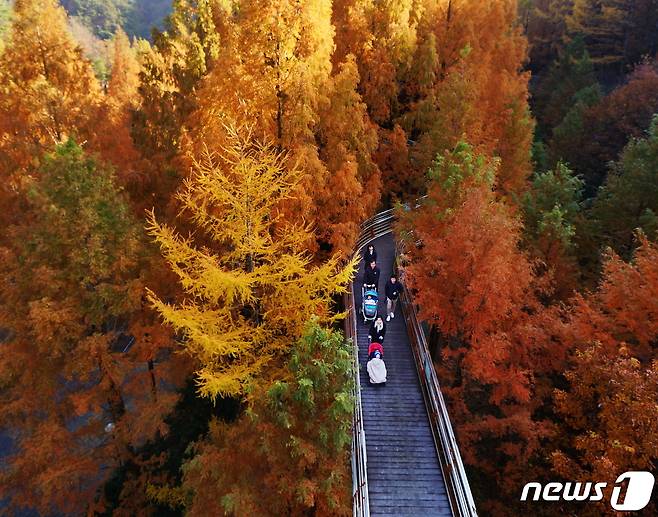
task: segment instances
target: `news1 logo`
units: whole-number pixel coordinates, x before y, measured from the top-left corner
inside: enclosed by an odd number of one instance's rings
[[[603,490],[607,487],[607,483],[603,482],[594,483],[590,482],[582,483],[578,482],[572,483],[550,482],[544,485],[538,482],[530,482],[524,486],[520,501],[526,501],[531,492],[533,501],[582,501],[596,502],[603,500],[604,496]],[[655,481],[653,474],[646,471],[629,471],[618,477],[613,488],[610,503],[613,509],[619,511],[635,511],[642,510],[650,501]],[[624,493],[622,484],[626,481],[628,482]]]

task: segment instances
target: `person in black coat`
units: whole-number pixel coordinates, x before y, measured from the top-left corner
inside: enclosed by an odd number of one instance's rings
[[[390,321],[390,319],[395,317],[394,315],[396,307],[397,302],[402,291],[402,286],[397,280],[396,276],[392,275],[388,281],[385,286],[385,293],[387,300],[387,316],[386,321]]]
[[[377,260],[377,253],[373,245],[369,244],[364,255],[364,261],[366,269],[368,265],[372,262]]]
[[[374,285],[375,290],[378,291],[378,286],[380,274],[380,270],[375,261],[371,261],[366,267],[364,277],[364,285]]]
[[[372,323],[370,327],[368,337],[369,343],[376,343],[383,344],[384,339],[386,332],[386,326],[382,318],[378,316]]]

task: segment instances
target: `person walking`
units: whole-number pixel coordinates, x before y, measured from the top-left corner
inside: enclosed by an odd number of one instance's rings
[[[372,244],[369,244],[365,253],[364,258],[365,267],[367,268],[367,267],[370,263],[374,261],[376,262],[377,260],[377,254],[376,250]]]
[[[383,321],[382,317],[378,316],[371,325],[369,330],[368,339],[370,343],[376,342],[377,343],[383,344],[384,339],[386,332],[386,326]]]
[[[364,277],[364,286],[369,285],[374,286],[375,291],[378,291],[378,286],[380,274],[380,270],[373,259],[366,267]]]
[[[397,280],[396,276],[392,275],[388,281],[385,286],[385,293],[387,300],[387,314],[386,321],[388,322],[396,316],[394,315],[397,303],[399,296],[402,291],[402,286]]]

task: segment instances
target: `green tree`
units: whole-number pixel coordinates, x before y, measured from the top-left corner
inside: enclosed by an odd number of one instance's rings
[[[572,247],[573,241],[575,220],[581,210],[580,201],[584,181],[573,175],[572,171],[563,163],[558,163],[555,169],[536,174],[532,182],[532,189],[524,195],[524,229],[533,241],[537,241],[543,236],[549,236],[566,248]]]
[[[293,344],[284,377],[265,389],[259,388],[252,408],[234,426],[218,422],[212,424],[209,438],[200,448],[199,454],[184,467],[184,490],[191,492],[188,510],[190,516],[220,515],[224,514],[276,516],[281,515],[351,515],[349,458],[353,401],[353,362],[352,347],[339,332],[325,330],[316,323],[310,323],[300,340]]]
[[[581,217],[581,200],[584,183],[581,179],[573,175],[572,171],[563,163],[558,163],[554,169],[536,174],[533,179],[531,188],[524,196],[522,201],[526,247],[530,249],[533,256],[540,259],[554,274],[558,295],[569,296],[576,284],[575,243],[576,229]]]
[[[128,35],[143,38],[150,38],[151,30],[162,25],[167,16],[171,13],[172,5],[172,0],[61,0],[62,4],[69,14],[95,34],[96,37],[103,39],[110,39],[119,29],[123,29]]]
[[[132,7],[126,15],[126,21],[124,25],[124,29],[128,34],[143,38],[149,38],[154,29],[161,28],[167,17],[171,14],[172,8],[172,0],[141,0],[133,3]]]
[[[625,145],[633,138],[642,138],[651,124],[653,115],[658,112],[658,67],[655,63],[638,66],[626,79],[626,82],[615,89],[598,102],[600,91],[583,89],[576,104],[562,126],[554,130],[554,140],[551,144],[551,156],[555,159],[564,161],[585,180],[586,197],[594,197],[599,186],[604,183],[608,170],[609,163],[617,160]]]
[[[635,244],[634,233],[637,228],[641,228],[650,239],[658,238],[658,116],[655,116],[646,138],[632,140],[623,151],[618,162],[613,165],[606,182],[599,191],[591,211],[596,233],[601,243],[609,245],[619,253],[627,257],[630,256]]]
[[[565,113],[558,125],[552,128],[552,135],[549,141],[549,156],[552,162],[557,162],[573,156],[577,156],[580,150],[580,144],[583,138],[587,138],[585,126],[585,116],[591,107],[595,106],[601,102],[603,95],[600,87],[597,83],[579,90],[570,101],[571,105]]]
[[[77,17],[100,38],[105,39],[109,39],[125,22],[125,15],[135,0],[62,0],[61,3],[70,15]]]
[[[128,290],[129,286],[119,279],[135,267],[140,248],[140,231],[126,204],[124,196],[116,185],[113,171],[96,163],[95,159],[86,156],[78,145],[70,140],[56,148],[54,153],[47,156],[34,181],[27,185],[27,198],[36,211],[28,229],[32,237],[21,241],[24,248],[24,260],[33,260],[34,269],[38,270],[38,262],[56,270],[58,279],[69,285],[77,285],[80,290],[75,295],[81,300],[88,322],[99,327],[108,315],[118,316],[125,313],[134,301]]]
[[[593,65],[582,38],[578,37],[572,40],[563,50],[551,65],[546,74],[540,81],[535,96],[534,109],[539,121],[539,129],[544,137],[550,137],[552,129],[562,121],[572,106],[583,100],[578,97],[578,93],[597,84]]]

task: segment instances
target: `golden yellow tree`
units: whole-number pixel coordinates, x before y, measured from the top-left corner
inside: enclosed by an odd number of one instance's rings
[[[270,144],[257,141],[249,128],[225,127],[225,146],[216,153],[206,150],[194,164],[194,170],[177,197],[198,231],[196,237],[182,237],[172,228],[158,223],[152,213],[148,227],[189,297],[178,305],[167,304],[151,292],[150,299],[165,320],[184,336],[184,347],[199,363],[197,374],[202,395],[211,397],[244,394],[251,380],[267,365],[273,366],[268,375],[272,378],[292,345],[303,333],[305,322],[313,315],[326,322],[332,319],[330,308],[331,296],[343,292],[354,271],[353,262],[342,268],[335,257],[320,265],[311,265],[311,258],[305,250],[312,234],[306,225],[282,220],[280,208],[293,194],[303,175],[303,170],[286,162],[289,158]]]

